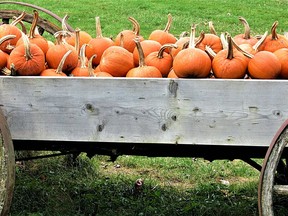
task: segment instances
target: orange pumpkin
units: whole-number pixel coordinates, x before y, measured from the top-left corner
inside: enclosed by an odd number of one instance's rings
[[[57,44],[49,48],[46,54],[46,60],[49,68],[51,68],[56,69],[58,66],[61,60],[67,51],[70,50],[72,51],[70,55],[67,58],[63,66],[63,70],[66,74],[70,74],[73,69],[78,66],[78,54],[75,48],[71,45],[67,43],[63,39],[63,34],[62,32],[58,32],[57,34],[56,32]]]
[[[239,18],[240,22],[244,25],[245,30],[243,34],[239,34],[235,36],[233,37],[235,38],[233,38],[238,45],[245,44],[249,44],[253,46],[253,45],[257,43],[258,39],[256,37],[252,37],[250,33],[250,27],[246,19],[245,18],[240,16]]]
[[[274,53],[280,61],[281,65],[281,70],[279,76],[279,78],[284,79],[288,79],[288,60],[287,62],[288,56],[288,48],[283,48],[276,50]]]
[[[251,58],[248,64],[248,71],[249,75],[251,78],[262,79],[273,79],[277,78],[280,74],[281,70],[281,63],[277,56],[273,53],[268,51],[259,51],[253,56],[251,56]]]
[[[173,68],[175,72],[176,75],[180,78],[186,77],[197,78],[202,78],[206,77],[210,74],[211,68],[211,61],[209,55],[204,51],[196,47],[195,41],[195,37],[196,25],[192,25],[191,30],[191,34],[190,38],[189,47],[180,51],[175,57],[173,63]]]
[[[35,44],[30,43],[28,38],[23,32],[22,37],[24,42],[23,44],[16,47],[12,50],[9,56],[7,66],[10,70],[14,70],[18,75],[27,76],[39,75],[45,68],[45,56],[42,50]]]
[[[278,21],[275,21],[272,26],[271,30],[271,34],[267,36],[265,40],[259,48],[260,52],[261,51],[265,50],[270,52],[274,52],[278,49],[283,48],[288,48],[288,38],[287,38],[283,35],[275,33],[278,25]]]
[[[100,62],[100,60],[104,51],[109,47],[114,45],[114,43],[111,38],[105,37],[103,37],[101,27],[100,21],[100,17],[97,17],[95,18],[96,22],[96,38],[91,39],[89,42],[87,47],[86,48],[86,57],[90,59],[95,53],[96,55],[95,59],[94,57],[93,60],[93,66],[97,66]]]
[[[6,67],[7,66],[7,62],[9,57],[9,56],[10,55],[5,52],[1,50],[0,51],[0,70]],[[12,39],[16,37],[15,35],[5,35],[7,36],[2,36],[4,37],[0,38],[0,46],[4,41]]]
[[[40,73],[40,76],[56,76],[67,77],[67,75],[62,71],[64,63],[66,60],[68,56],[69,55],[70,55],[72,51],[70,50],[68,50],[64,55],[61,60],[57,68],[58,69],[53,69],[49,68],[44,70]]]
[[[175,36],[173,34],[169,33],[171,27],[172,21],[172,15],[170,14],[168,14],[168,20],[166,26],[164,30],[156,30],[152,31],[148,38],[150,40],[154,40],[158,42],[162,45],[170,43],[175,44],[177,40]]]
[[[35,45],[39,46],[44,53],[45,55],[48,50],[49,46],[48,45],[48,41],[44,37],[39,34],[36,34],[36,30],[37,24],[39,17],[38,11],[34,10],[34,15],[31,26],[30,28],[28,37],[30,41],[30,43],[37,44]],[[23,44],[23,39],[21,38],[17,41],[16,46]]]
[[[130,52],[132,53],[134,50],[136,46],[134,40],[134,39],[139,38],[140,41],[143,41],[144,39],[140,34],[140,26],[136,19],[132,17],[129,17],[129,21],[133,24],[133,30],[124,30],[119,33],[118,34],[116,37],[114,42],[116,46],[121,46],[126,49]]]
[[[88,44],[83,44],[85,45],[81,45],[83,46],[81,47],[79,56],[80,60],[80,65],[79,65],[76,67],[71,71],[71,75],[77,77],[88,77],[89,75],[88,66],[87,68],[86,59],[87,61],[85,54],[85,49],[87,45]]]
[[[10,38],[12,39],[7,40],[0,45],[0,49],[5,52],[9,54],[15,47],[18,40],[22,37],[22,33],[20,29],[16,27],[16,24],[20,22],[24,17],[27,14],[24,12],[12,22],[9,24],[4,24],[0,25],[0,38],[7,35],[15,35],[15,38]]]
[[[156,67],[161,73],[163,77],[167,77],[168,74],[172,67],[173,63],[173,57],[164,50],[169,49],[177,48],[178,47],[174,44],[165,44],[163,45],[162,45],[159,51],[156,51],[149,54],[145,57],[145,61],[146,65]]]
[[[112,76],[117,77],[122,77],[126,76],[127,72],[134,67],[133,56],[133,54],[126,49],[120,46],[111,46],[104,51],[101,58],[99,66],[100,71],[104,71],[110,73]]]
[[[135,41],[137,50],[138,50],[139,54],[139,66],[131,69],[127,72],[126,77],[132,77],[151,78],[161,78],[162,76],[161,72],[155,67],[153,66],[148,66],[145,64],[144,55],[143,49],[142,49],[140,41],[136,39]]]
[[[247,57],[246,57],[240,52],[235,49],[233,49],[233,45],[230,34],[227,38],[228,44],[228,49],[225,49],[218,52],[215,56],[212,61],[212,69],[213,73],[216,78],[237,79],[244,78],[246,73],[248,64]]]
[[[140,42],[141,44],[142,49],[144,54],[144,58],[150,54],[151,53],[156,51],[157,53],[160,50],[161,46],[162,45],[158,42],[153,40],[144,40]],[[139,65],[139,52],[137,47],[136,46],[133,52],[134,65],[137,66]]]

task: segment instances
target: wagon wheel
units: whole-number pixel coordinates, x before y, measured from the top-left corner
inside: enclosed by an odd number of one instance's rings
[[[58,26],[47,20],[40,17],[39,18],[37,25],[39,27],[39,31],[41,35],[42,35],[45,30],[49,33],[52,34],[62,29]],[[62,18],[61,18],[55,14],[48,10],[38,6],[22,2],[21,2],[2,1],[0,4],[14,4],[31,8],[41,11],[57,20],[60,24],[62,22]],[[0,19],[1,17],[3,23],[9,23],[9,20],[13,18],[14,16],[18,17],[23,11],[15,10],[0,10]],[[24,18],[23,17],[23,21],[31,24],[33,19],[33,15],[31,14],[26,14]],[[72,32],[75,30],[70,26],[71,25],[66,24],[68,29]]]
[[[12,200],[13,192],[15,181],[15,160],[14,149],[9,129],[7,125],[6,120],[2,112],[0,110],[0,215],[3,216],[9,215],[8,214]]]
[[[258,190],[258,198],[259,216],[272,216],[276,214],[280,213],[286,210],[285,216],[287,215],[288,203],[287,204],[288,194],[288,156],[287,151],[288,139],[288,120],[284,122],[284,123],[277,132],[272,141],[269,147],[264,160],[261,172]]]

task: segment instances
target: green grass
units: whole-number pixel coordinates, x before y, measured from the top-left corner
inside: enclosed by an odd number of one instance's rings
[[[241,161],[219,161],[209,162],[202,159],[180,158],[151,158],[131,156],[121,156],[113,163],[108,161],[108,156],[97,156],[90,160],[84,155],[80,156],[77,166],[68,166],[64,157],[27,162],[25,166],[17,165],[16,182],[13,204],[11,208],[11,215],[47,216],[51,215],[55,216],[114,215],[156,215],[206,216],[210,215],[233,216],[250,216],[258,215],[257,208],[257,191],[259,172]],[[203,31],[208,32],[207,21],[213,21],[218,34],[228,31],[232,35],[243,33],[244,29],[238,19],[239,15],[245,17],[250,25],[252,35],[262,34],[270,29],[275,20],[279,20],[278,33],[283,33],[288,30],[287,8],[288,1],[284,0],[273,1],[253,0],[232,1],[224,0],[207,1],[199,0],[184,0],[179,2],[159,0],[140,1],[126,0],[99,0],[95,1],[81,0],[76,1],[60,0],[51,0],[47,1],[39,0],[30,1],[24,0],[47,9],[64,18],[65,13],[69,15],[68,23],[73,27],[77,27],[95,36],[95,16],[100,16],[103,35],[115,38],[118,33],[125,29],[131,29],[131,24],[128,20],[129,15],[135,17],[141,25],[141,35],[147,38],[154,29],[164,29],[167,21],[167,14],[172,13],[173,21],[170,32],[177,36],[184,31],[189,31],[192,23],[198,23],[197,32]],[[0,4],[0,8],[23,10],[31,13],[32,9],[20,6]],[[144,186],[137,194],[134,189],[134,182],[140,178],[144,179]],[[57,22],[41,12],[40,16],[58,24]],[[228,181],[229,185],[223,184],[223,180]],[[287,215],[286,211],[281,215]]]
[[[130,156],[121,156],[114,163],[109,161],[109,157],[103,156],[96,156],[89,160],[83,153],[79,158],[76,166],[68,166],[64,157],[49,159],[44,159],[27,163],[23,166],[18,166],[15,192],[11,215],[97,215],[105,216],[112,215],[188,215],[232,215],[257,215],[257,185],[259,172],[238,160],[232,161],[219,161],[209,162],[202,159],[180,158],[153,158]],[[144,183],[141,191],[135,191],[134,183],[139,178],[143,179]],[[221,180],[229,181],[229,184],[222,184]]]

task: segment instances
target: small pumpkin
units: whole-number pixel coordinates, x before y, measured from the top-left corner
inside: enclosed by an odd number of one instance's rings
[[[211,33],[206,33],[204,38],[203,39],[199,44],[198,42],[197,48],[201,48],[204,52],[207,45],[208,46],[216,53],[217,53],[223,49],[222,43],[220,37],[217,35],[213,25],[212,22],[209,22],[209,24],[210,32],[213,32]]]
[[[175,72],[176,75],[180,78],[188,77],[193,78],[205,78],[210,74],[211,68],[211,60],[208,54],[204,51],[198,48],[196,48],[195,38],[196,30],[196,26],[194,23],[191,28],[191,33],[190,38],[189,47],[180,51],[175,57],[173,63],[173,68]]]
[[[77,77],[88,77],[89,75],[89,73],[87,65],[87,59],[85,53],[85,51],[87,44],[83,44],[80,50],[79,59],[80,65],[76,67],[71,71],[71,75]],[[92,58],[91,62],[93,60]]]
[[[156,51],[157,53],[160,50],[161,46],[162,45],[158,42],[153,40],[144,40],[139,43],[141,43],[141,47],[143,51],[144,57],[144,58],[150,54],[151,53]],[[134,65],[137,66],[139,65],[139,51],[137,46],[136,46],[133,52]]]
[[[173,63],[173,57],[164,50],[168,49],[172,49],[177,48],[177,45],[173,44],[165,44],[163,45],[162,45],[159,51],[156,51],[149,54],[145,57],[145,61],[146,65],[150,66],[154,66],[158,68],[158,69],[161,73],[163,77],[167,77],[168,74],[172,67]]]
[[[246,55],[252,59],[249,60],[248,67],[248,74],[251,78],[258,79],[273,79],[277,78],[280,74],[281,70],[281,63],[277,56],[272,52],[268,51],[260,51],[253,55]]]
[[[49,47],[48,42],[45,38],[38,33],[38,35],[36,30],[37,26],[37,23],[39,18],[39,14],[37,10],[34,10],[33,13],[34,14],[31,26],[30,28],[28,37],[30,41],[30,43],[37,44],[35,45],[39,46],[44,53],[45,55],[48,50]],[[21,38],[17,41],[16,46],[23,44],[23,39]]]
[[[115,46],[115,45],[106,49],[103,53],[100,61],[99,68],[100,71],[104,71],[109,73],[110,74],[115,77],[122,77],[126,76],[127,72],[134,67],[133,54],[126,49],[120,46]]]
[[[277,22],[279,21],[275,21],[272,26],[271,29],[271,34],[267,36],[265,40],[261,45],[259,48],[259,51],[263,51],[263,50],[271,52],[275,52],[277,49],[284,48],[288,48],[288,37],[287,39],[284,35],[278,34],[277,34],[276,30],[279,23]]]
[[[251,33],[250,27],[246,19],[245,18],[240,16],[239,19],[239,21],[243,24],[245,29],[244,33],[240,34],[234,36],[234,41],[239,45],[244,44],[248,44],[252,45],[252,46],[256,44],[258,40],[256,37],[252,37],[250,31]]]
[[[247,70],[248,64],[247,57],[246,57],[240,52],[235,49],[233,49],[233,45],[230,34],[227,38],[228,44],[228,49],[225,49],[218,52],[214,57],[212,61],[212,69],[213,73],[216,78],[237,79],[239,79],[244,78]]]
[[[148,38],[148,40],[154,40],[158,42],[162,45],[170,43],[172,44],[176,43],[177,40],[175,36],[169,32],[171,27],[172,21],[172,15],[170,14],[168,14],[168,20],[166,26],[164,30],[159,30],[159,29],[152,31]]]
[[[143,36],[140,35],[140,26],[138,22],[135,18],[131,17],[129,17],[129,21],[132,23],[133,27],[133,29],[131,30],[124,30],[120,32],[119,32],[114,41],[115,45],[117,46],[121,46],[126,49],[130,52],[132,53],[134,50],[136,46],[134,40],[134,39],[138,38],[141,42],[142,41],[144,40]]]
[[[56,69],[58,66],[61,60],[67,51],[70,50],[72,51],[70,55],[67,58],[63,66],[63,70],[66,74],[70,74],[73,69],[78,66],[78,54],[76,50],[73,46],[69,44],[63,39],[65,32],[57,32],[54,34],[57,39],[57,44],[54,45],[49,48],[46,54],[46,60],[49,68],[51,68]]]
[[[62,71],[64,63],[66,60],[68,56],[69,55],[70,55],[72,51],[70,50],[68,50],[63,56],[57,68],[58,69],[53,69],[49,68],[44,70],[40,73],[40,76],[54,76],[67,77],[67,75]]]
[[[10,38],[12,39],[7,40],[0,45],[0,49],[5,52],[9,54],[15,47],[17,42],[22,36],[22,31],[18,28],[16,27],[17,23],[18,23],[23,19],[26,14],[25,12],[22,12],[20,16],[18,17],[13,21],[9,24],[4,24],[0,25],[0,38],[7,35],[15,35],[15,38]]]
[[[94,58],[93,59],[93,66],[96,67],[100,62],[100,60],[104,51],[109,47],[114,45],[114,43],[112,39],[107,37],[103,37],[101,28],[100,17],[95,17],[96,23],[96,37],[91,39],[89,42],[87,47],[86,48],[86,55],[89,60],[95,53],[96,57]]]
[[[12,50],[9,56],[7,65],[8,69],[13,70],[19,75],[25,76],[29,76],[38,75],[45,69],[45,56],[42,50],[35,44],[30,43],[30,42],[27,36],[23,33],[22,34],[23,41],[24,43],[23,44],[16,47]]]
[[[136,39],[135,41],[137,50],[138,50],[139,54],[139,66],[131,69],[127,72],[126,77],[133,77],[150,78],[162,78],[162,76],[161,72],[157,68],[153,66],[149,66],[145,64],[145,59],[144,54],[140,41]]]
[[[7,66],[7,62],[9,57],[9,54],[1,50],[0,51],[0,70],[1,70]],[[5,35],[7,36],[2,36],[4,37],[0,38],[0,45],[7,40],[8,40],[12,39],[16,37],[15,35]]]

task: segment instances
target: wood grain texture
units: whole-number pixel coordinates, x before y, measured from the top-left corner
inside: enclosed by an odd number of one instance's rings
[[[231,80],[209,79],[168,79],[86,78],[8,77],[0,77],[0,104],[8,123],[13,139],[89,141],[106,142],[126,142],[184,144],[242,145],[268,146],[277,130],[288,117],[288,82],[283,80]]]

